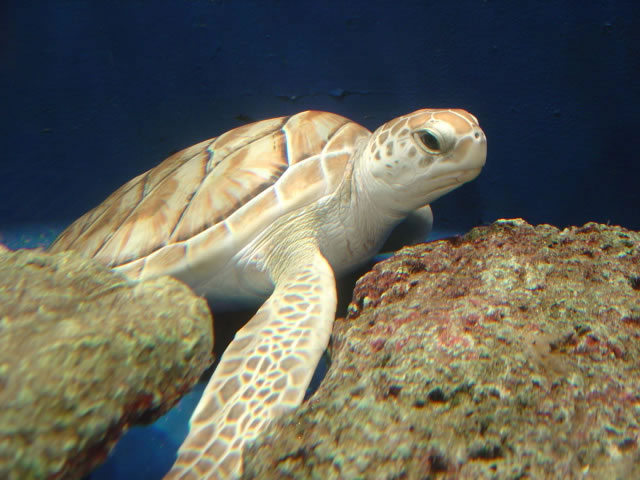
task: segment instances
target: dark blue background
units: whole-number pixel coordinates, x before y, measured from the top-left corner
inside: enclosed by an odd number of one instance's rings
[[[0,80],[2,123],[0,146],[0,228],[22,224],[66,224],[101,201],[118,186],[175,151],[243,123],[313,108],[339,112],[373,129],[392,117],[423,107],[463,107],[476,114],[487,134],[489,143],[488,165],[477,181],[435,203],[436,226],[462,228],[501,217],[523,217],[533,223],[548,222],[562,226],[594,220],[640,229],[640,40],[637,1],[580,2],[418,1],[152,1],[121,1],[3,2],[0,8]]]
[[[436,227],[459,231],[501,217],[523,217],[532,223],[579,224],[592,220],[640,229],[640,4],[637,0],[599,1],[384,1],[380,0],[284,1],[271,0],[95,1],[3,1],[0,6],[0,242],[10,229],[36,235],[50,225],[58,229],[103,200],[114,189],[175,151],[243,123],[313,108],[339,112],[373,129],[390,118],[424,107],[463,107],[478,116],[490,142],[487,166],[479,179],[435,203]],[[132,430],[119,444],[114,455],[92,478],[158,478],[167,470],[186,431],[186,421],[197,398],[195,393],[153,427]]]

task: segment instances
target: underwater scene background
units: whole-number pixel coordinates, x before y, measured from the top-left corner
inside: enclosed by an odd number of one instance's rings
[[[3,2],[0,9],[0,106],[3,133],[0,137],[0,241],[12,248],[45,246],[69,223],[106,198],[116,188],[178,150],[248,122],[314,109],[336,112],[374,129],[393,117],[424,107],[462,107],[477,116],[488,139],[488,160],[479,178],[433,204],[437,237],[503,218],[522,217],[531,224],[548,223],[561,227],[593,221],[640,229],[640,159],[638,140],[640,101],[640,5],[632,0],[603,2],[397,1],[301,1],[187,0],[146,2],[113,1]],[[148,428],[134,428],[123,437],[106,463],[91,475],[90,479],[160,478],[170,467],[200,392],[196,389],[165,417]]]

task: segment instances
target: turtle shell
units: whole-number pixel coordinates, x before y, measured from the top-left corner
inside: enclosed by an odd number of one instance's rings
[[[112,194],[101,204],[78,219],[63,232],[50,247],[51,252],[74,250],[123,272],[135,279],[167,274],[180,274],[203,263],[216,264],[215,258],[226,261],[278,218],[307,205],[334,191],[340,183],[358,139],[368,137],[371,133],[367,129],[341,116],[327,112],[307,111],[292,116],[270,119],[239,127],[185,149],[171,156],[155,167],[129,181]]]

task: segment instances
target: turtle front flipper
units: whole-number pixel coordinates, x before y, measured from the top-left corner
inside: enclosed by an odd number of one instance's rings
[[[425,242],[433,227],[433,214],[429,204],[428,204],[409,213],[405,219],[398,225],[394,229],[381,248],[379,252],[386,253],[392,253],[405,246]]]
[[[277,275],[275,291],[248,323],[237,334],[224,353],[190,421],[190,432],[179,451],[177,460],[165,479],[237,479],[242,473],[242,451],[247,442],[254,440],[270,420],[301,403],[316,366],[328,343],[335,314],[336,304],[335,280],[333,270],[318,250],[313,248],[289,258],[284,269]]]

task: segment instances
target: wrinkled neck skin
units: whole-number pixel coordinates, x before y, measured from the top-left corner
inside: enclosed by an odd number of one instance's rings
[[[366,169],[356,161],[362,157],[356,153],[353,157],[357,160],[349,164],[345,172],[344,180],[338,190],[328,200],[321,210],[326,213],[321,213],[325,218],[324,225],[326,233],[320,235],[320,248],[338,275],[353,269],[369,259],[377,253],[395,226],[399,224],[411,212],[392,206],[387,192],[383,191],[376,180],[366,175]],[[358,151],[366,146],[366,141],[359,144]],[[330,217],[334,220],[326,222]]]

